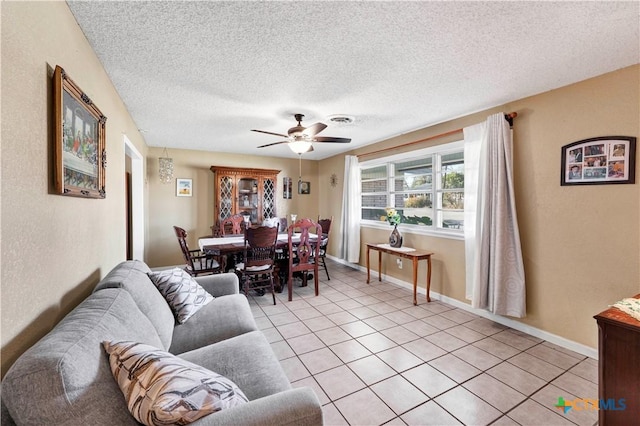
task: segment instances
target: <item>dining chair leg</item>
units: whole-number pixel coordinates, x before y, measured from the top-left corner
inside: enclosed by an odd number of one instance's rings
[[[271,291],[273,300],[273,304],[276,305],[275,289],[274,278],[272,274],[271,276]]]
[[[292,297],[293,279],[293,274],[291,269],[290,267],[289,272],[287,284],[288,290],[288,301],[292,301]]]
[[[324,268],[325,272],[327,276],[327,280],[331,280],[330,279],[326,263],[326,260],[323,256],[322,259],[322,264]]]

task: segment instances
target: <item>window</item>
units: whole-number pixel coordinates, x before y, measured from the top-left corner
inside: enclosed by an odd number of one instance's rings
[[[385,221],[387,207],[394,207],[401,215],[401,223],[404,231],[422,231],[462,235],[464,223],[464,161],[463,142],[461,141],[361,163],[361,191],[362,197],[361,218],[363,224],[389,226]]]

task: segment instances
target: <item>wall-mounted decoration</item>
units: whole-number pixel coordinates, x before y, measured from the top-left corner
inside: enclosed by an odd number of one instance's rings
[[[562,147],[561,176],[561,185],[625,184],[630,183],[635,183],[635,162],[636,138],[625,136],[606,136],[586,139],[571,143]]]
[[[60,66],[56,66],[54,73],[54,91],[55,137],[54,160],[55,164],[54,175],[55,189],[59,194],[89,198],[105,198],[105,169],[106,165],[105,136],[106,118],[86,94],[74,83]]]
[[[292,179],[288,177],[284,177],[283,180],[283,198],[286,199],[291,199],[292,197]]]
[[[298,180],[298,193],[301,194],[310,194],[310,182]]]
[[[182,197],[191,197],[193,194],[193,188],[192,179],[182,179],[178,178],[176,181],[176,195]]]
[[[336,187],[338,182],[338,178],[336,174],[334,172],[330,177],[330,183],[331,187]]]
[[[164,184],[170,184],[173,180],[173,176],[174,168],[173,159],[169,157],[168,152],[166,146],[163,152],[163,156],[159,158],[159,176],[160,182]]]

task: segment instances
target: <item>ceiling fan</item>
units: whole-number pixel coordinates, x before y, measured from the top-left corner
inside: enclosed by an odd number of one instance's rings
[[[321,143],[329,142],[330,143],[348,143],[352,140],[348,138],[328,137],[315,136],[328,126],[319,122],[312,125],[306,128],[302,126],[301,122],[304,116],[303,114],[295,114],[294,117],[297,122],[297,126],[290,128],[287,135],[267,131],[251,129],[252,131],[286,138],[287,140],[272,143],[259,146],[258,148],[266,147],[286,143],[293,152],[300,155],[305,152],[313,151],[313,147],[312,143],[316,142]]]

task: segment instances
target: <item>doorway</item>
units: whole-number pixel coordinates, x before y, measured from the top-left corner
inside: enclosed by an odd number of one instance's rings
[[[126,237],[126,258],[144,261],[144,212],[143,208],[144,204],[143,195],[144,193],[143,160],[142,156],[131,142],[126,135],[123,135],[125,154],[126,173],[131,176],[127,176],[125,180],[127,186],[125,192],[125,223],[127,224]]]

